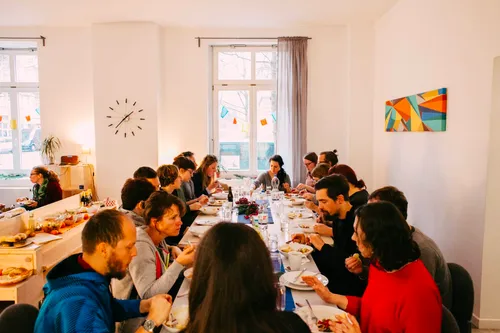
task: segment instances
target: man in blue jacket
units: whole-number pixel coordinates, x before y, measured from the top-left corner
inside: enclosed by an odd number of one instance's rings
[[[134,224],[131,219],[121,212],[114,210],[105,210],[93,216],[87,223],[82,232],[82,247],[83,253],[70,256],[54,267],[47,275],[47,283],[44,287],[45,299],[38,316],[35,328],[35,333],[75,333],[79,332],[98,333],[111,333],[115,331],[115,323],[124,320],[141,316],[148,314],[142,327],[138,329],[137,333],[153,332],[154,328],[162,324],[170,314],[172,298],[168,295],[159,295],[147,300],[118,300],[112,297],[110,290],[110,278],[123,278],[130,262],[136,254],[136,233]]]

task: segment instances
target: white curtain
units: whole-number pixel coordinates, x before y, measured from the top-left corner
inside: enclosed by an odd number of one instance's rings
[[[290,176],[293,186],[295,186],[304,178],[306,171],[303,165],[302,158],[305,154],[307,150],[306,140],[307,136],[306,130],[307,126],[307,99],[308,73],[307,50],[308,37],[280,37],[278,39],[277,104],[277,153],[282,156],[285,164],[284,168]]]

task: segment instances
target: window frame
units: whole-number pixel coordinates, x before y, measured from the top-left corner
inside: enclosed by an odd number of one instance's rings
[[[18,107],[19,93],[30,92],[38,93],[40,97],[39,84],[40,79],[38,74],[38,82],[16,82],[16,55],[36,55],[38,58],[38,52],[36,48],[22,49],[0,49],[0,55],[4,54],[9,55],[10,78],[10,82],[0,82],[0,93],[6,92],[10,98],[10,120],[15,120],[17,124],[17,129],[10,129],[10,123],[8,126],[11,132],[12,141],[13,169],[5,169],[0,167],[0,173],[17,173],[24,174],[29,173],[31,169],[22,169],[22,139],[20,123],[21,119],[20,115],[20,111]]]
[[[272,51],[277,52],[276,45],[271,44],[269,45],[249,46],[239,45],[235,47],[227,45],[221,46],[212,45],[211,56],[211,79],[212,87],[211,92],[210,115],[210,140],[211,144],[209,148],[210,153],[220,158],[219,125],[219,113],[218,96],[220,91],[232,91],[245,90],[249,91],[249,121],[250,125],[249,134],[249,160],[250,158],[249,170],[225,170],[221,169],[225,177],[233,178],[237,175],[246,176],[256,176],[265,170],[258,170],[257,155],[257,95],[258,91],[277,91],[277,79],[269,80],[259,80],[255,78],[256,53],[261,52],[268,52]],[[219,80],[218,75],[218,52],[234,52],[237,50],[240,52],[251,52],[251,80]],[[274,146],[276,152],[277,146],[277,122],[272,122],[274,138]]]

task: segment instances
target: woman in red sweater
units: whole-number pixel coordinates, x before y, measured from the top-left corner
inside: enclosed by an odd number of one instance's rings
[[[330,328],[335,332],[352,333],[380,333],[384,332],[399,333],[441,333],[442,302],[439,291],[432,278],[419,258],[420,252],[418,246],[412,239],[410,229],[402,215],[392,203],[386,202],[378,202],[363,206],[357,211],[353,237],[362,256],[371,260],[368,278],[368,285],[362,297],[345,296],[333,294],[314,277],[304,277],[303,280],[311,286],[325,302],[334,304],[352,314],[349,318],[337,318],[341,323],[335,325]],[[359,326],[354,315],[360,319]]]
[[[62,191],[61,187],[59,183],[59,179],[56,173],[42,166],[37,167],[33,168],[30,174],[30,178],[31,182],[35,184],[33,188],[33,203],[29,205],[30,209],[41,207],[62,199]]]

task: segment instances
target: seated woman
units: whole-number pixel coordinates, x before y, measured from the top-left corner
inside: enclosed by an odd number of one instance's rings
[[[358,179],[354,170],[348,166],[344,164],[337,164],[329,169],[328,174],[340,174],[344,176],[348,181],[350,190],[349,191],[349,201],[353,206],[358,207],[367,203],[368,201],[369,193],[367,192],[365,183],[362,179]]]
[[[284,163],[282,157],[279,155],[274,155],[269,159],[270,169],[267,171],[260,174],[254,183],[254,187],[257,188],[263,185],[266,187],[272,187],[272,179],[276,176],[279,181],[279,190],[287,192],[287,193],[291,191],[291,187],[290,186],[291,182],[289,176],[283,168]]]
[[[328,176],[328,173],[329,165],[325,163],[320,163],[312,170],[311,175],[313,178],[313,190],[311,191],[306,191],[304,190],[300,192],[303,198],[312,202],[317,203],[314,193],[317,191],[314,188],[314,186],[318,181],[324,177]],[[311,209],[313,208],[307,207]]]
[[[442,305],[439,291],[431,276],[420,259],[420,251],[417,244],[412,240],[411,231],[409,226],[399,211],[391,202],[378,202],[362,206],[356,213],[353,237],[362,256],[370,259],[371,263],[369,268],[368,285],[362,297],[345,296],[331,293],[319,281],[316,277],[304,277],[303,280],[312,287],[325,302],[334,304],[352,314],[349,318],[353,324],[343,318],[338,318],[343,323],[331,328],[335,332],[363,333],[376,332],[391,332],[395,333],[410,332],[416,332],[437,333],[441,332]],[[360,317],[360,328],[354,316]]]
[[[200,197],[201,195],[205,195],[210,196],[213,191],[216,191],[220,184],[219,182],[215,180],[215,176],[217,169],[218,161],[216,156],[212,155],[206,155],[202,162],[194,174],[192,178],[193,183],[194,187],[195,197]]]
[[[315,183],[312,175],[312,171],[316,166],[318,162],[318,157],[316,153],[314,152],[310,152],[303,157],[303,162],[305,167],[307,171],[305,182],[306,183],[301,183],[297,185],[296,189],[299,190],[305,190],[311,193],[314,193],[314,183]]]
[[[202,239],[197,252],[189,296],[189,323],[184,333],[257,332],[293,333],[310,332],[308,327],[294,312],[282,312],[277,309],[277,291],[274,285],[274,276],[270,256],[265,244],[255,230],[244,225],[235,223],[219,223],[210,229]]]
[[[30,177],[30,181],[35,184],[33,187],[33,200],[34,202],[26,206],[28,209],[32,209],[41,207],[57,201],[62,200],[62,191],[57,174],[43,166],[37,166],[31,170]]]
[[[173,165],[177,166],[179,170],[179,174],[182,180],[181,189],[180,187],[179,192],[183,191],[178,197],[184,196],[187,205],[190,205],[194,203],[199,202],[202,206],[208,202],[208,198],[206,195],[202,195],[196,199],[194,192],[194,186],[192,180],[193,173],[196,169],[196,165],[190,158],[182,156],[177,156],[174,160]]]
[[[324,151],[320,153],[318,160],[319,163],[327,163],[331,167],[335,166],[338,162],[338,158],[337,151],[335,148],[333,151]]]
[[[180,199],[186,208],[186,212],[182,218],[182,226],[178,236],[167,238],[168,244],[173,245],[177,244],[182,238],[186,230],[194,221],[197,215],[196,211],[200,210],[202,206],[201,202],[196,202],[189,205],[186,204],[186,199],[181,188],[182,179],[179,173],[177,166],[173,165],[163,165],[158,168],[157,172],[160,182],[161,190],[174,195]]]
[[[178,235],[182,224],[181,217],[184,212],[184,205],[178,198],[163,191],[159,191],[152,194],[146,202],[144,214],[147,226],[136,228],[137,236],[136,244],[137,254],[130,263],[127,274],[122,280],[112,279],[113,297],[120,299],[146,299],[156,295],[169,293],[174,296],[178,292],[172,290],[184,268],[194,263],[195,247],[189,246],[182,251],[175,247],[169,247],[164,241],[165,237]],[[118,332],[135,332],[144,323],[144,318],[134,318],[121,323]]]

